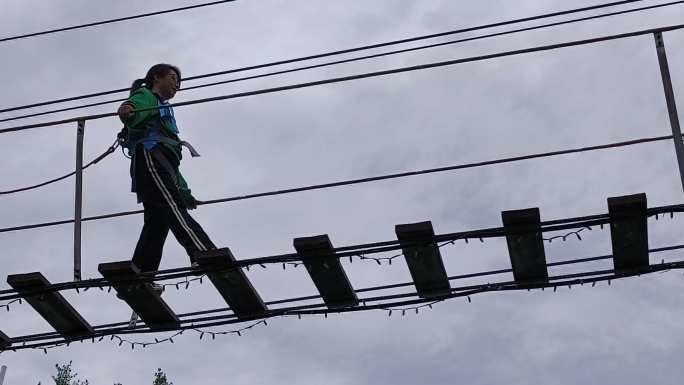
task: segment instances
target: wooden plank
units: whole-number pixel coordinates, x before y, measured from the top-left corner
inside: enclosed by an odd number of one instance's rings
[[[433,238],[435,234],[431,221],[429,221],[410,224],[403,224],[395,226],[395,232],[399,241],[402,246],[402,250],[419,297],[426,298],[446,295],[450,294],[451,288],[443,262],[440,251],[436,243],[420,244],[415,244],[416,241]]]
[[[0,349],[3,349],[11,346],[11,339],[5,334],[1,331],[0,332]]]
[[[515,281],[548,281],[548,275],[542,234],[541,229],[540,213],[538,208],[529,208],[529,209],[502,211],[502,218],[503,223],[506,233],[506,238]]]
[[[98,266],[98,270],[109,282],[119,295],[121,299],[125,301],[150,329],[155,330],[166,330],[178,328],[180,326],[180,322],[176,315],[162,299],[149,283],[132,284],[119,281],[134,279],[139,276],[140,270],[130,261],[123,261],[121,262],[103,263]]]
[[[334,256],[333,248],[330,239],[326,234],[318,236],[297,238],[293,242],[295,248],[302,259],[306,268],[325,303],[330,308],[335,308],[357,306],[359,301],[341,264],[338,258]]]
[[[33,272],[33,273],[9,275],[6,282],[21,295],[59,334],[66,338],[74,338],[87,336],[93,333],[93,329],[88,323],[68,302],[59,292],[46,292],[38,294],[29,294],[30,292],[44,289],[51,284],[40,272]]]
[[[249,280],[243,270],[239,268],[236,268],[228,271],[218,272],[208,272],[207,275],[231,309],[239,318],[246,318],[261,315],[267,312],[267,308],[262,299]],[[234,265],[236,260],[229,248],[222,248],[196,254],[196,260],[201,267],[212,269],[228,268]]]
[[[610,225],[614,267],[617,270],[629,270],[649,266],[647,220],[646,216],[647,204],[646,196],[644,193],[632,195],[608,198],[609,215],[611,220]]]

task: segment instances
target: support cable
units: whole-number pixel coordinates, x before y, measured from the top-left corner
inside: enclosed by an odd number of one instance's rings
[[[516,162],[526,160],[608,149],[660,141],[671,140],[673,136],[647,137],[626,141],[569,149],[497,159],[485,161],[418,170],[341,181],[276,190],[216,199],[200,202],[198,206],[208,205],[273,196],[345,186],[414,176],[487,166],[491,165]],[[38,228],[55,226],[73,223],[74,219],[56,221],[2,228],[0,228],[0,233],[28,230]],[[144,210],[132,210],[82,218],[82,221],[94,221],[131,215],[140,214]]]
[[[178,107],[226,100],[293,90],[370,78],[456,65],[461,64],[489,60],[498,58],[585,45],[608,41],[652,34],[658,32],[662,33],[677,30],[684,28],[684,24],[678,24],[664,27],[653,28],[618,34],[565,42],[489,54],[403,67],[380,71],[361,73],[353,75],[331,78],[321,80],[256,90],[198,99],[172,104],[171,107]],[[38,128],[91,120],[95,120],[117,116],[116,112],[90,115],[59,120],[12,127],[0,129],[0,134]],[[156,110],[163,107],[153,107],[134,110],[138,112]]]
[[[237,0],[223,0],[221,1],[216,1],[171,9],[146,13],[124,17],[111,19],[72,26],[64,27],[26,34],[1,38],[0,39],[0,43],[44,35],[73,30],[114,23],[153,16],[199,8],[232,2]]]
[[[542,29],[584,21],[631,13],[680,4],[684,3],[684,0],[666,3],[597,15],[558,22],[494,33],[433,44],[386,52],[370,55],[312,65],[242,77],[181,88],[179,91],[191,90],[233,83],[285,74],[365,60],[433,48],[489,38]],[[104,101],[82,105],[57,109],[0,119],[0,123],[70,111],[110,104],[124,102],[127,98],[121,98],[117,99]]]
[[[464,28],[438,33],[407,38],[386,42],[361,46],[348,49],[338,50],[323,53],[288,59],[281,60],[238,68],[187,77],[182,79],[182,81],[187,81],[251,70],[321,58],[378,48],[424,40],[456,34],[526,22],[588,11],[643,1],[644,0],[628,0],[626,1],[618,1],[590,6],[543,14],[516,19],[503,21],[471,27]],[[0,109],[0,113],[8,112],[88,98],[113,94],[128,91],[129,87],[66,98],[57,99],[33,104]]]
[[[228,318],[235,318],[235,314],[230,314],[213,317],[195,317],[202,315],[230,312],[228,307],[178,314],[179,319],[184,319],[184,323],[201,321],[205,322]],[[595,257],[583,258],[547,263],[547,267],[574,264],[612,259],[613,255],[603,255]],[[448,281],[452,281],[469,278],[511,273],[513,269],[502,269],[447,277]],[[355,289],[355,294],[414,286],[414,281],[396,284],[385,285],[359,289]],[[321,295],[310,295],[312,296],[298,297],[264,302],[268,306],[283,304],[288,304],[305,301],[321,299]],[[600,270],[598,271],[562,275],[549,278],[551,281],[561,279],[586,277],[591,275],[611,273],[615,270]],[[654,253],[684,249],[684,245],[683,244],[650,249],[648,253]],[[122,322],[99,325],[94,328],[95,330],[109,328],[123,327],[127,329],[129,322]],[[59,337],[59,333],[53,332],[32,335],[32,340],[50,337]],[[470,285],[451,288],[452,292],[476,289],[482,285]],[[297,306],[296,309],[309,309],[313,307],[321,307],[326,308],[324,304]],[[386,297],[368,297],[360,302],[372,302]],[[660,264],[655,266],[660,266],[660,272],[669,270],[663,259]],[[516,281],[505,281],[504,284],[512,284]],[[407,294],[400,294],[397,298],[404,298]],[[552,286],[558,286],[562,284],[556,283]]]
[[[501,237],[511,233],[502,227],[442,234],[406,243],[395,240],[378,242],[333,248],[333,256],[339,258],[359,256],[359,254],[371,254],[397,250],[407,245],[419,245],[460,240]],[[158,281],[199,276],[208,272],[227,271],[256,265],[277,264],[302,261],[306,259],[317,259],[323,257],[303,257],[297,253],[288,253],[272,256],[255,258],[236,261],[227,268],[207,269],[196,267],[188,267],[141,273],[135,278],[115,281],[119,284],[137,284],[154,281]],[[34,295],[65,290],[98,288],[111,287],[111,282],[103,278],[96,278],[87,280],[66,282],[48,285],[44,288],[19,295],[17,291],[12,289],[0,291],[0,301],[12,300],[27,295]],[[545,222],[541,222],[541,233],[594,226],[603,226],[611,221],[610,215],[603,214],[599,216],[577,217]],[[684,205],[670,205],[651,208],[647,209],[646,215],[650,217],[665,213],[684,212]]]
[[[466,297],[471,302],[470,296],[488,292],[512,291],[553,288],[576,285],[593,284],[605,281],[609,283],[613,280],[684,268],[684,261],[677,261],[652,265],[647,267],[628,271],[617,271],[613,269],[597,270],[583,273],[569,274],[549,277],[549,281],[531,281],[527,282],[507,281],[452,288],[450,294],[434,298],[412,298],[418,295],[414,292],[401,294],[387,295],[360,299],[361,305],[353,307],[334,309],[327,309],[324,303],[313,304],[274,309],[270,310],[264,315],[238,319],[234,314],[212,317],[196,318],[182,321],[181,326],[175,330],[181,331],[255,321],[284,316],[321,315],[336,314],[372,310],[380,310],[387,311],[390,307],[407,306],[428,303],[461,297]],[[105,329],[96,325],[94,334],[83,338],[67,340],[53,334],[49,336],[44,333],[39,337],[32,335],[11,338],[12,345],[3,350],[16,350],[69,344],[78,341],[90,340],[94,343],[96,338],[100,341],[106,336],[132,334],[145,334],[155,332],[146,327],[131,329],[123,327]],[[60,340],[33,344],[27,342],[56,339]],[[369,306],[368,302],[379,302]],[[13,346],[20,343],[23,345]]]
[[[56,178],[51,179],[47,181],[37,184],[25,187],[4,191],[0,191],[0,195],[5,195],[31,190],[36,189],[65,179],[75,175],[77,171],[74,171]],[[82,167],[82,170],[85,170],[91,166],[97,163],[115,151],[119,144],[118,139],[103,153]]]

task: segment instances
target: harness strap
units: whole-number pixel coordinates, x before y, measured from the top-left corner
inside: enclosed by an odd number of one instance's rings
[[[158,142],[165,143],[174,146],[181,145],[179,146],[186,147],[190,152],[192,157],[199,157],[200,155],[191,144],[185,141],[181,141],[175,140],[171,138],[160,136],[159,138],[155,138]]]

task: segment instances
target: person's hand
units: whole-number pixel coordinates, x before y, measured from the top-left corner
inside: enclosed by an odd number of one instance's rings
[[[133,112],[134,110],[133,106],[129,104],[122,104],[119,108],[117,112],[118,115],[121,121],[124,123],[129,120],[133,117],[135,113]]]
[[[183,203],[186,209],[189,210],[193,210],[197,208],[198,201],[194,198],[195,197],[189,196],[190,197],[183,196]]]

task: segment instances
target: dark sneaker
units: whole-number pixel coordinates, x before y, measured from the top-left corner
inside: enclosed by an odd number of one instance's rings
[[[165,289],[163,285],[153,283],[149,283],[147,284],[156,294],[161,295],[164,291]],[[116,292],[116,297],[121,300],[124,300],[120,292]]]
[[[164,291],[165,290],[164,286],[159,284],[154,283],[150,283],[152,284],[149,284],[154,292],[159,295],[161,295]]]

